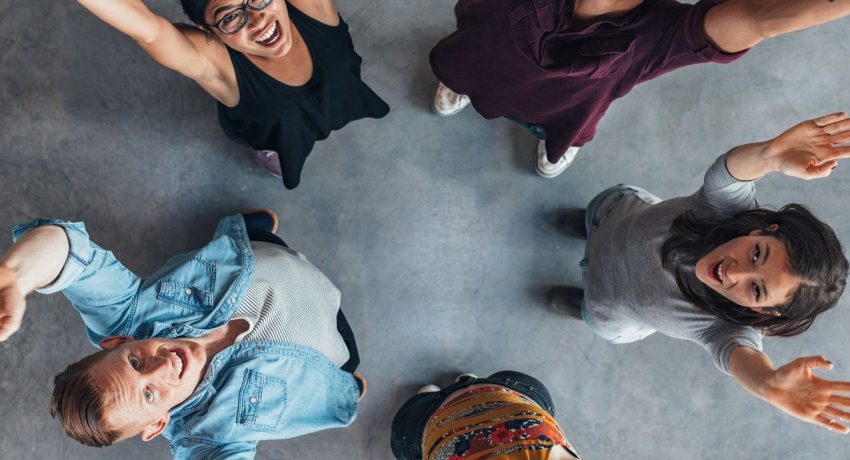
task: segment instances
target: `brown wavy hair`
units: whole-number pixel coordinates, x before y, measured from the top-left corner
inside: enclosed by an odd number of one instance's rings
[[[104,421],[104,400],[103,393],[95,384],[93,380],[88,374],[89,368],[105,356],[108,351],[102,350],[88,356],[70,365],[54,377],[54,388],[50,406],[51,417],[58,418],[68,436],[85,445],[96,447],[102,447],[109,446],[119,438],[119,432],[108,427]]]

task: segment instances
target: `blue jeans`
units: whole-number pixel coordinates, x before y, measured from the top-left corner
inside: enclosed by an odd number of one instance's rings
[[[589,243],[593,233],[599,226],[601,222],[610,212],[616,202],[626,194],[633,194],[647,203],[654,204],[663,201],[659,197],[639,187],[624,184],[620,184],[605,190],[594,197],[587,206],[585,216],[585,224],[587,239]],[[594,321],[588,311],[587,304],[583,301],[581,310],[582,318],[595,334],[612,343],[627,343],[638,339],[627,337],[613,336],[604,332]],[[586,252],[584,257],[580,262],[583,284],[586,291],[588,262]]]

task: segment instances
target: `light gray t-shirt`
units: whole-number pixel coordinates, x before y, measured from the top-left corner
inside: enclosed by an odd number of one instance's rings
[[[756,207],[754,181],[740,182],[730,175],[725,165],[726,155],[721,155],[706,173],[703,187],[691,196],[674,198],[652,205],[633,194],[615,196],[601,204],[596,214],[601,221],[588,240],[586,254],[588,264],[585,296],[586,310],[593,322],[608,336],[623,338],[622,342],[637,340],[657,331],[671,337],[693,341],[703,346],[711,355],[716,366],[728,375],[728,358],[736,347],[743,346],[762,351],[762,334],[753,327],[733,324],[699,308],[686,299],[677,286],[674,274],[662,268],[661,249],[664,242],[671,236],[670,229],[673,220],[690,209],[699,214],[728,217],[740,211]]]
[[[236,342],[247,341],[270,340],[307,346],[322,353],[340,368],[349,358],[349,352],[336,326],[337,314],[340,308],[340,292],[325,275],[314,266],[301,254],[279,245],[261,242],[251,242],[256,261],[254,277],[245,296],[232,317],[249,320],[250,329],[238,337]]]

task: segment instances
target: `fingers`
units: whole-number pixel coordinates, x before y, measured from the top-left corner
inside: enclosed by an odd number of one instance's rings
[[[21,323],[22,318],[9,315],[4,316],[0,316],[0,343],[6,340],[9,338],[20,329]]]
[[[850,413],[844,411],[837,408],[830,406],[828,406],[824,409],[823,414],[837,421],[842,422],[846,420],[850,422]]]
[[[22,296],[16,288],[13,286],[0,290],[0,341],[5,341],[20,329],[26,306]]]
[[[824,132],[827,134],[832,135],[845,132],[850,128],[850,119],[846,119],[822,127]]]
[[[839,159],[850,158],[850,147],[830,147],[827,151],[821,154],[820,158],[825,160],[828,159]]]
[[[828,381],[829,385],[829,389],[834,392],[841,392],[845,393],[850,392],[850,382],[838,381]]]
[[[850,398],[842,396],[835,395],[831,395],[829,401],[830,404],[839,405],[847,407],[850,407]]]
[[[838,112],[831,114],[827,115],[814,119],[815,124],[822,127],[847,119],[847,112]]]
[[[830,135],[829,138],[830,145],[834,146],[850,142],[850,131],[844,131],[834,134]]]
[[[808,178],[821,178],[826,177],[836,168],[838,164],[836,160],[829,160],[819,165],[814,165],[807,168]]]
[[[794,361],[798,364],[802,364],[811,369],[832,369],[833,365],[825,356],[821,355],[819,356],[810,356],[798,358],[798,359]]]
[[[837,433],[846,434],[850,432],[850,428],[844,425],[838,420],[834,420],[821,414],[815,418],[814,423],[819,425],[829,430]]]

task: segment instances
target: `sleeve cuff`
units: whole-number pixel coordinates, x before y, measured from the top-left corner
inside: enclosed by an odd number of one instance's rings
[[[762,345],[761,340],[754,340],[742,337],[731,341],[726,344],[720,349],[718,367],[721,371],[728,375],[731,375],[729,368],[729,360],[733,351],[740,346],[746,347],[761,352],[762,350]]]
[[[70,286],[85,270],[91,259],[91,250],[89,237],[83,222],[71,222],[55,219],[46,219],[38,218],[28,223],[15,226],[12,231],[13,241],[17,241],[21,236],[38,227],[46,225],[55,225],[64,229],[69,242],[69,254],[59,275],[55,280],[46,286],[36,289],[36,293],[49,294],[58,292]]]

